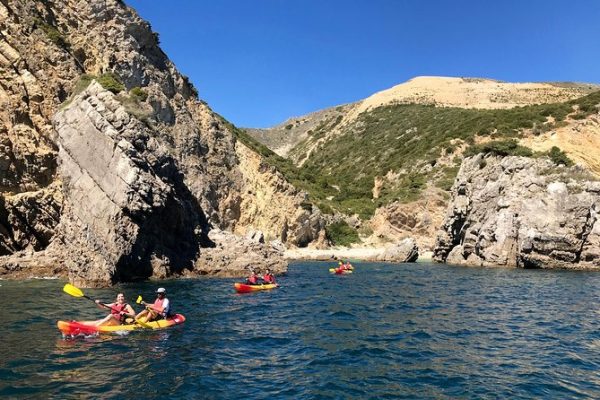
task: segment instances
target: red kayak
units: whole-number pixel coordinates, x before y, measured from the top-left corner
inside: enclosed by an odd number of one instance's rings
[[[239,293],[246,293],[263,290],[269,290],[278,287],[278,285],[276,284],[262,284],[252,285],[241,283],[236,283],[234,284],[235,290]]]
[[[57,324],[58,329],[65,335],[75,336],[76,335],[92,335],[100,333],[112,333],[122,331],[127,331],[145,329],[153,330],[166,328],[183,323],[185,321],[185,317],[180,314],[175,314],[173,317],[150,322],[145,322],[117,325],[113,325],[95,326],[95,321],[58,321]]]

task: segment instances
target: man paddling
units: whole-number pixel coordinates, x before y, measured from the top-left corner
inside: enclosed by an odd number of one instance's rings
[[[147,322],[162,319],[166,319],[170,314],[170,304],[169,300],[166,296],[166,288],[160,288],[156,290],[157,298],[153,304],[149,304],[143,301],[141,302],[146,308],[137,315],[135,319],[142,319],[142,321]]]

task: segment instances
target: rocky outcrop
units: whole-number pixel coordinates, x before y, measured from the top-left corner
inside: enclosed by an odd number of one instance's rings
[[[55,115],[55,126],[58,133],[60,174],[63,178],[65,201],[63,214],[52,249],[59,247],[65,258],[71,280],[94,286],[152,276],[165,277],[192,268],[203,240],[203,231],[208,228],[206,218],[186,186],[173,158],[146,125],[128,114],[114,95],[94,82],[65,109]]]
[[[392,262],[415,262],[418,258],[419,254],[419,250],[416,241],[412,238],[406,238],[397,244],[393,246],[387,247],[384,252],[377,257],[377,261]]]
[[[318,235],[321,224],[318,213],[305,211],[298,199],[304,197],[280,177],[262,179],[260,191],[251,187],[256,181],[246,177],[263,171],[249,171],[262,163],[241,164],[239,153],[254,156],[236,138],[231,126],[197,98],[196,89],[175,68],[158,46],[157,36],[133,10],[119,0],[104,0],[51,2],[2,0],[0,4],[0,125],[0,256],[0,274],[12,275],[19,260],[36,251],[38,262],[22,263],[33,268],[58,260],[61,270],[78,283],[97,286],[132,279],[193,273],[195,266],[201,263],[204,248],[218,248],[219,244],[207,238],[210,229],[244,231],[248,229],[261,229],[267,238],[284,239],[288,244],[305,243]],[[259,197],[262,190],[275,193],[273,200],[291,207],[278,210],[291,216],[271,226],[274,216]],[[96,77],[109,74],[123,84],[123,88],[112,87],[113,94],[94,82],[78,96],[71,96],[85,88],[84,74]],[[229,256],[228,265],[236,265],[232,260],[248,253],[241,244]],[[274,264],[281,260],[280,252],[268,252]],[[144,94],[135,99],[133,92]]]
[[[420,249],[432,250],[435,243],[435,236],[444,219],[445,210],[447,206],[447,201],[441,195],[441,190],[427,189],[422,199],[408,203],[393,202],[377,209],[369,224],[373,232],[372,237],[376,239],[381,238],[389,241],[390,239],[397,240],[409,236],[416,240]]]
[[[498,266],[535,268],[600,269],[600,222],[597,217],[600,206],[600,184],[595,177],[579,167],[557,167],[550,160],[519,157],[506,157],[484,156],[480,154],[464,161],[453,189],[453,194],[443,226],[437,237],[434,257],[435,261],[474,266]]]
[[[252,269],[263,272],[268,268],[275,274],[284,274],[287,270],[287,263],[282,257],[282,253],[279,242],[274,242],[265,246],[252,238],[240,237],[224,231],[213,229],[208,234],[208,238],[217,245],[202,250],[202,255],[196,262],[192,271],[184,272],[188,276],[205,275],[227,277],[237,277],[243,274],[247,274]]]

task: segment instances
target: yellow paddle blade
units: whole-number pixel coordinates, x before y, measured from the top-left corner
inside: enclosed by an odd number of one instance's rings
[[[63,291],[67,293],[72,296],[77,297],[83,297],[84,295],[84,293],[78,288],[68,283],[63,287]]]
[[[142,296],[140,295],[139,294],[136,300],[136,303],[139,304],[141,304],[143,300],[142,301]]]

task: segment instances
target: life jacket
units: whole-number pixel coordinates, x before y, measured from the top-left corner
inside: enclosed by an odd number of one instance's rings
[[[125,318],[125,316],[120,314],[125,311],[128,305],[127,303],[122,303],[124,304],[117,304],[111,307],[111,312],[112,316],[122,322]]]
[[[257,278],[257,276],[255,275],[251,275],[251,276],[247,278],[247,282],[250,284],[256,284],[258,283]]]
[[[271,274],[265,274],[263,277],[263,281],[268,284],[271,283],[275,283],[275,280],[273,275]]]
[[[158,311],[160,310],[163,310],[163,300],[165,299],[161,299],[157,298],[153,304],[152,308],[157,312],[161,313],[161,314],[163,313]]]

